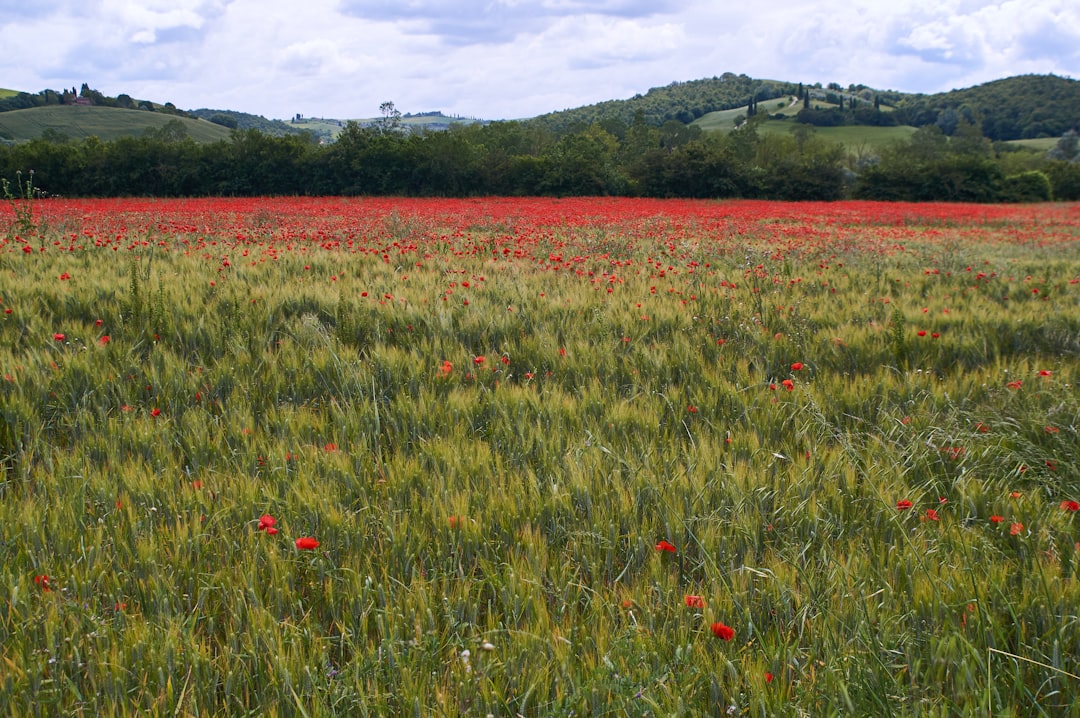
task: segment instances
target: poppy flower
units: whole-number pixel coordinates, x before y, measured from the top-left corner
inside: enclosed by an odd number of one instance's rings
[[[766,683],[771,683],[774,679],[774,675],[770,672],[765,672],[764,676]]]
[[[716,637],[726,641],[731,641],[735,636],[735,631],[732,627],[728,626],[721,622],[713,622],[710,627],[712,632]]]
[[[317,548],[321,543],[312,537],[302,537],[296,539],[295,544],[298,550],[311,550]]]
[[[656,545],[656,550],[661,551],[672,553],[676,553],[676,547],[672,544],[665,540],[660,540]]]
[[[1011,389],[1019,389],[1022,385],[1022,381],[1018,380],[1007,383],[1007,387]]]
[[[276,520],[272,515],[265,514],[259,517],[258,530],[270,533],[270,529],[274,529],[273,533],[278,532],[275,528]]]
[[[793,391],[794,387],[793,381],[789,379],[785,379],[780,383],[789,391]]]
[[[453,366],[451,362],[444,360],[439,370],[439,375],[444,378],[450,375],[453,370]]]
[[[109,335],[102,335],[104,336],[100,337],[99,342],[102,346],[109,343],[111,339]]]
[[[996,524],[1002,522],[1004,519],[1004,517],[999,515],[992,515],[989,517],[989,521]]]
[[[1075,512],[1080,511],[1080,502],[1073,500],[1063,500],[1060,505],[1060,509]]]
[[[1038,372],[1039,376],[1046,377],[1050,377],[1052,374],[1052,372],[1048,370],[1041,370]]]
[[[155,417],[160,416],[161,412],[160,408],[155,407],[151,412],[151,416]]]
[[[34,577],[34,583],[39,586],[40,586],[42,590],[47,592],[51,590],[49,583],[49,577],[46,575],[38,575]]]
[[[474,360],[474,364],[478,366],[483,364],[486,360],[485,356],[481,355],[477,355],[479,356],[474,357],[473,362]]]
[[[687,607],[694,608],[698,608],[702,609],[705,608],[705,603],[702,597],[698,595],[687,595],[685,598],[685,603]]]
[[[913,505],[911,501],[904,499],[897,501],[896,505],[897,509],[902,511],[910,509]]]
[[[696,414],[698,412],[698,408],[697,407],[693,405],[689,405],[687,408],[688,413]]]
[[[60,342],[64,341],[66,337],[65,334],[61,333],[54,333],[53,335],[53,339],[58,342]]]
[[[1011,524],[1010,529],[1010,535],[1016,536],[1022,532],[1025,526],[1021,523],[1017,522]]]
[[[939,521],[939,515],[935,509],[926,509],[926,519],[932,521]]]
[[[802,370],[804,366],[803,363],[799,362],[794,362],[791,366],[791,370],[794,371],[798,371]]]

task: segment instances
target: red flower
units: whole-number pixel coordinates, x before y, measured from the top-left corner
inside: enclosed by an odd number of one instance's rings
[[[104,345],[110,342],[111,339],[109,335],[104,335],[99,339],[100,345]]]
[[[676,553],[676,547],[672,544],[665,540],[662,540],[657,543],[655,548],[659,551],[663,551],[671,553]]]
[[[155,417],[160,416],[161,412],[160,408],[155,407],[151,412],[151,416]]]
[[[791,370],[794,371],[798,371],[802,370],[804,366],[802,362],[796,362],[791,365]]]
[[[1021,523],[1017,522],[1011,524],[1010,529],[1010,535],[1014,536],[1020,534],[1023,530],[1025,526]]]
[[[485,356],[481,355],[477,355],[479,356],[474,357],[473,362],[474,360],[474,364],[478,366],[483,364],[486,361]]]
[[[998,515],[991,515],[989,518],[990,522],[995,523],[999,523],[1003,521],[1005,517]]]
[[[698,412],[698,408],[697,407],[693,405],[689,405],[687,408],[688,413],[696,414]]]
[[[50,591],[51,589],[49,585],[49,577],[46,575],[38,575],[34,577],[34,583],[39,586],[40,586],[43,591]]]
[[[926,509],[926,516],[927,520],[934,521],[938,521],[939,517],[937,511],[934,509]]]
[[[451,529],[456,529],[462,526],[464,522],[464,517],[455,515],[448,516],[448,524]]]
[[[1007,387],[1011,389],[1019,389],[1022,385],[1022,381],[1018,380],[1007,383]]]
[[[705,608],[705,603],[702,597],[698,595],[687,595],[685,598],[685,603],[687,607],[701,609]]]
[[[273,533],[278,532],[274,528],[276,524],[276,520],[272,515],[265,514],[259,517],[258,530],[262,531],[264,530],[270,533],[270,529],[274,529]]]
[[[321,544],[314,537],[302,537],[296,539],[295,544],[298,550],[311,550],[316,548]]]
[[[780,383],[789,391],[793,391],[794,387],[793,381],[789,379],[785,379]]]
[[[65,334],[61,333],[54,333],[53,335],[53,339],[58,342],[60,342],[64,341],[66,337]]]
[[[904,499],[897,501],[896,505],[897,509],[902,511],[910,509],[913,505],[911,501]]]
[[[325,444],[323,448],[325,452],[336,452],[338,448],[336,443],[332,442],[328,442],[330,443]]]
[[[766,683],[771,683],[774,679],[774,675],[770,672],[765,672],[764,676]]]
[[[713,634],[717,637],[727,641],[732,640],[735,636],[735,630],[721,622],[713,622],[710,627]]]
[[[1060,505],[1060,509],[1075,512],[1080,511],[1080,502],[1073,500],[1063,500]]]
[[[1048,370],[1041,370],[1038,372],[1039,376],[1048,377],[1052,375],[1052,372]]]
[[[445,359],[439,371],[439,375],[444,378],[449,376],[452,373],[453,367],[452,363],[446,360]]]

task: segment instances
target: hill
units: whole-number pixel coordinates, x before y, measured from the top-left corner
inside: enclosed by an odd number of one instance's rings
[[[93,135],[107,141],[126,136],[138,136],[150,131],[160,130],[167,125],[177,130],[181,128],[186,135],[197,142],[210,142],[228,139],[231,131],[227,128],[203,120],[156,112],[87,105],[50,105],[0,113],[0,138],[17,142],[33,140],[45,135],[58,139],[79,139]]]
[[[19,94],[19,91],[4,88],[0,88],[0,99],[11,97],[13,97]]]
[[[1021,75],[947,93],[916,94],[851,85],[846,90],[833,83],[823,89],[820,83],[805,86],[813,107],[840,112],[839,103],[843,102],[843,113],[829,120],[833,127],[818,127],[826,134],[845,137],[844,126],[860,126],[877,131],[862,134],[871,141],[902,136],[916,127],[937,123],[950,136],[963,120],[980,125],[985,136],[996,141],[1060,136],[1070,128],[1080,128],[1080,81],[1049,75]],[[647,124],[657,127],[670,120],[698,126],[705,130],[731,130],[738,115],[746,115],[751,96],[758,104],[758,111],[795,116],[802,108],[791,101],[803,85],[772,80],[758,80],[728,73],[718,78],[673,83],[624,100],[613,100],[539,116],[527,121],[558,133],[596,122],[632,123],[637,112]],[[910,127],[873,127],[874,105],[879,105],[887,124]],[[767,132],[774,120],[765,123]]]
[[[605,121],[615,121],[630,125],[638,113],[647,125],[658,126],[672,119],[686,125],[711,112],[745,107],[751,97],[762,102],[795,94],[798,83],[753,79],[745,75],[726,73],[719,77],[682,82],[675,82],[663,87],[653,88],[643,95],[639,94],[627,100],[611,100],[577,108],[544,114],[527,121],[555,132],[564,132],[574,127]]]
[[[283,136],[293,134],[300,134],[306,131],[310,132],[314,128],[298,127],[292,123],[279,120],[271,120],[259,115],[229,110],[209,109],[204,108],[189,111],[185,114],[231,129],[248,130],[253,129],[272,136]],[[314,132],[317,136],[322,133]]]
[[[990,139],[1003,141],[1047,137],[1059,137],[1070,129],[1080,129],[1080,81],[1053,75],[1022,75],[989,82],[969,88],[931,95],[906,95],[898,105],[898,120],[916,126],[939,123],[947,132],[950,125],[954,126],[961,118],[980,124],[984,135]]]

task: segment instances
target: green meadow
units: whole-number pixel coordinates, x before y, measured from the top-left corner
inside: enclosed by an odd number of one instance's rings
[[[51,105],[0,113],[0,135],[16,141],[27,141],[39,138],[49,130],[76,141],[94,135],[105,141],[111,141],[121,137],[139,135],[150,130],[159,130],[169,122],[180,122],[190,138],[198,142],[210,142],[229,139],[231,130],[209,122],[161,113],[110,107],[87,106]]]
[[[806,222],[777,217],[761,202],[737,231],[707,235],[694,217],[649,219],[632,230],[612,219],[529,228],[525,212],[414,221],[403,208],[359,235],[345,223],[314,241],[298,239],[272,210],[252,211],[243,230],[194,214],[187,229],[90,227],[79,216],[0,215],[0,547],[0,713],[7,715],[165,716],[932,715],[1077,715],[1080,684],[1080,516],[1069,502],[1080,500],[1080,245],[1075,207],[1032,210],[1028,219],[865,221],[839,232],[844,205]],[[319,244],[354,240],[377,251],[352,253]]]

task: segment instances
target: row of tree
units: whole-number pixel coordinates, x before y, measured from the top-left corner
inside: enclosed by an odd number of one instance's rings
[[[419,134],[402,132],[393,113],[368,128],[350,122],[334,144],[322,145],[304,135],[274,137],[255,130],[234,131],[229,141],[201,145],[187,138],[179,120],[143,136],[104,142],[92,137],[78,142],[37,141],[0,147],[0,178],[34,169],[37,186],[48,193],[66,196],[401,195],[430,196],[506,195],[616,195],[713,198],[732,197],[796,200],[874,199],[964,201],[1035,201],[1051,199],[1080,199],[1080,167],[1074,133],[1070,144],[1064,137],[1055,156],[996,150],[973,123],[964,124],[949,138],[935,124],[920,129],[908,141],[879,152],[853,152],[819,137],[812,126],[798,123],[789,135],[758,133],[759,115],[730,133],[707,133],[675,121],[650,127],[640,114],[628,125],[617,120],[593,124],[559,135],[529,123],[503,122]]]

